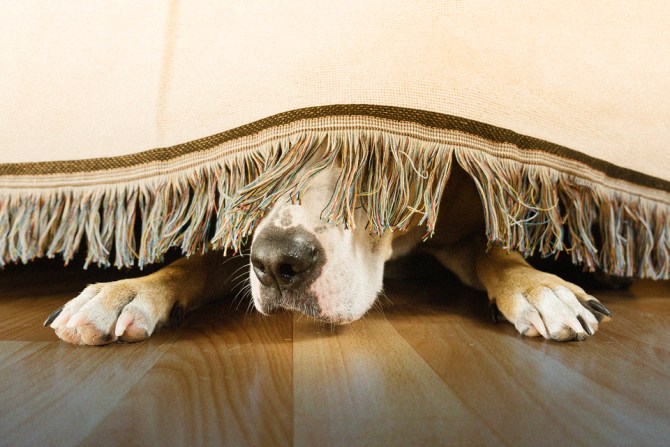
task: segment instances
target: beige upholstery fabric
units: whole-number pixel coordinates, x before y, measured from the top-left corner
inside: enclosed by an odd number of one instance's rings
[[[534,241],[514,230],[521,212],[484,193],[490,239],[530,254],[548,237],[542,253],[569,250],[576,262],[620,274],[657,277],[669,276],[670,138],[670,9],[665,2],[583,1],[540,2],[470,1],[221,2],[81,1],[25,1],[6,4],[0,17],[0,212],[0,257],[4,263],[62,253],[67,260],[81,246],[88,247],[89,262],[106,263],[113,250],[117,266],[153,262],[171,245],[180,245],[189,254],[214,236],[214,245],[237,247],[254,223],[235,217],[241,203],[260,191],[248,186],[252,181],[266,185],[273,171],[295,165],[283,157],[274,166],[267,163],[296,146],[308,152],[319,138],[329,138],[331,150],[354,134],[357,150],[367,154],[363,175],[393,178],[372,152],[371,135],[388,151],[417,163],[424,157],[440,155],[441,160],[424,166],[445,177],[452,160],[470,168],[470,174],[501,191],[518,181],[517,204],[553,229]],[[195,210],[175,223],[170,238],[166,229],[146,230],[138,242],[130,234],[134,219],[164,219],[173,208],[171,187],[187,198],[202,197]],[[429,227],[435,217],[430,210],[445,184],[423,182],[412,194],[423,194],[420,211]],[[529,179],[541,179],[542,186],[558,191],[551,204],[558,211],[548,212],[523,190]],[[374,231],[403,227],[408,206],[418,204],[409,199]],[[608,231],[599,249],[589,227],[595,224]],[[295,186],[275,182],[262,205],[267,206],[278,191]],[[583,214],[565,209],[576,196],[583,200]],[[205,180],[211,183],[209,191],[196,189]],[[377,207],[388,206],[388,197],[379,197]],[[248,159],[263,160],[250,169]]]

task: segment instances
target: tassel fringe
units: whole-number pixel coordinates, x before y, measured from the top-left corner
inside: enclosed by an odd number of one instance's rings
[[[0,265],[60,255],[67,264],[85,244],[87,265],[126,267],[160,262],[168,249],[178,246],[186,256],[212,248],[239,251],[269,208],[278,198],[289,194],[293,202],[300,202],[303,190],[317,174],[338,164],[342,169],[330,202],[322,213],[323,220],[352,229],[354,209],[362,206],[369,215],[367,230],[379,235],[387,231],[405,230],[418,222],[426,228],[425,238],[431,237],[453,161],[457,162],[473,178],[483,201],[488,240],[527,255],[555,256],[564,251],[587,270],[599,270],[619,276],[661,279],[670,279],[670,205],[603,186],[549,167],[519,162],[455,144],[433,142],[414,137],[373,130],[326,130],[300,133],[277,139],[252,150],[241,151],[181,172],[104,187],[67,187],[0,191]]]

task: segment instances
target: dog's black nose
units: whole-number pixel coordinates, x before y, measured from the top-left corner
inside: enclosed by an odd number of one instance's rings
[[[300,227],[295,227],[288,229],[282,229],[275,227],[267,227],[254,238],[251,251],[251,263],[258,280],[265,286],[287,289],[300,287],[317,276],[316,267],[322,265],[323,251],[319,243],[313,235]]]

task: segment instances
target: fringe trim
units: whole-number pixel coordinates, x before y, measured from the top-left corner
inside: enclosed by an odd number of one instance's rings
[[[168,248],[179,247],[186,256],[212,248],[239,251],[267,210],[278,198],[288,194],[296,203],[315,175],[338,164],[343,168],[332,197],[321,217],[330,223],[354,228],[353,211],[361,205],[369,214],[368,231],[379,235],[387,231],[405,230],[418,223],[426,227],[426,239],[432,235],[453,159],[474,179],[483,201],[488,240],[528,256],[539,252],[543,257],[568,252],[575,264],[621,276],[661,279],[670,279],[670,205],[595,184],[586,179],[544,166],[522,163],[457,144],[436,142],[380,130],[306,131],[277,139],[254,150],[242,151],[182,172],[106,187],[61,187],[54,189],[10,190],[0,191],[0,265],[62,255],[67,265],[84,243],[88,245],[85,266],[91,265],[125,267],[160,262]]]
[[[524,164],[470,151],[456,151],[457,161],[473,178],[483,199],[488,240],[501,244],[503,248],[518,250],[526,257],[538,253],[545,257],[567,252],[575,263],[590,271],[600,270],[617,276],[662,279],[670,279],[670,207],[641,197],[608,189],[584,179],[562,173],[554,169]]]

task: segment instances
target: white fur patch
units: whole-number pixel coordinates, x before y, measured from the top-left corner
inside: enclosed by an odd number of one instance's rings
[[[391,234],[380,237],[369,234],[365,228],[367,216],[361,211],[356,212],[356,228],[348,230],[322,221],[319,216],[328,203],[337,180],[337,170],[332,170],[319,175],[305,192],[300,205],[292,204],[287,200],[278,202],[260,224],[256,232],[257,236],[270,224],[277,228],[284,229],[300,226],[314,235],[324,249],[326,260],[319,277],[310,284],[302,293],[316,300],[318,307],[318,318],[335,323],[348,323],[361,317],[373,304],[382,288],[384,264],[391,254]],[[271,305],[265,301],[277,298],[264,290],[252,269],[250,273],[251,291],[256,308],[263,313]]]

